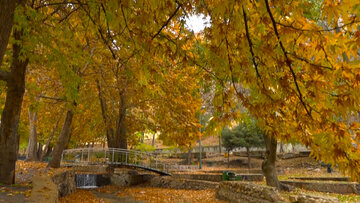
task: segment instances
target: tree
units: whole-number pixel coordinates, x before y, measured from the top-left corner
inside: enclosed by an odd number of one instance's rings
[[[229,128],[225,128],[222,132],[222,134],[223,146],[227,149],[228,153],[232,150],[236,148],[245,147],[247,152],[248,158],[248,167],[250,168],[251,164],[250,155],[250,148],[255,147],[262,147],[264,144],[263,136],[263,132],[261,130],[256,124],[254,120],[250,120],[246,122],[244,122],[244,121],[240,123],[231,130]]]
[[[248,158],[248,166],[250,169],[251,165],[250,152],[250,148],[255,147],[260,147],[264,146],[263,133],[261,129],[256,125],[255,121],[250,120],[249,122],[243,122],[241,123],[233,129],[233,136],[238,137],[239,140],[238,147],[245,147],[247,152]]]
[[[196,11],[210,17],[212,25],[204,30],[203,44],[206,48],[202,51],[204,59],[195,55],[195,60],[199,69],[207,73],[208,85],[216,84],[216,92],[213,101],[216,106],[213,121],[237,119],[239,115],[233,108],[240,103],[256,118],[267,136],[265,140],[268,152],[263,167],[268,185],[279,187],[275,167],[277,140],[287,141],[293,139],[311,148],[313,157],[338,165],[340,170],[349,173],[355,180],[360,178],[360,162],[359,149],[355,143],[359,143],[359,123],[355,121],[350,124],[343,122],[360,111],[359,90],[360,73],[357,67],[359,54],[359,11],[359,2],[344,2],[336,4],[330,1],[263,1],[207,1],[197,4]],[[320,12],[314,12],[317,8]]]
[[[17,152],[19,144],[19,140],[17,132],[23,97],[25,90],[25,74],[28,63],[28,58],[21,53],[22,49],[22,41],[24,38],[24,30],[20,28],[13,30],[13,36],[17,43],[13,42],[12,53],[12,59],[11,66],[7,69],[10,71],[1,71],[1,80],[6,82],[7,88],[5,106],[1,116],[0,139],[0,183],[11,184],[15,182],[15,164],[17,157]],[[16,1],[3,1],[0,5],[1,16],[0,21],[1,25],[4,25],[4,31],[1,31],[1,36],[0,59],[3,59],[3,53],[6,48],[9,35],[11,31],[15,6],[19,3]],[[24,5],[23,0],[20,4]],[[8,19],[5,17],[11,17]]]
[[[221,133],[222,139],[222,143],[225,148],[227,152],[228,162],[228,167],[229,169],[230,159],[230,152],[234,149],[238,147],[238,145],[243,141],[236,136],[234,136],[234,133],[228,128],[224,128]]]

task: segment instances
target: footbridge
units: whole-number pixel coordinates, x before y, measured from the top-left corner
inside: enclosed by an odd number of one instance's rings
[[[134,150],[121,149],[117,148],[79,148],[75,149],[68,149],[63,151],[61,159],[61,166],[68,167],[76,166],[93,165],[108,165],[114,167],[119,167],[123,166],[139,168],[157,173],[161,175],[171,175],[169,172],[169,166],[161,161],[158,157],[153,154],[149,153],[142,152]]]

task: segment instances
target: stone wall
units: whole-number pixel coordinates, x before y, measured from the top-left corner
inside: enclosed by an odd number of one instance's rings
[[[300,181],[281,181],[281,183],[282,183],[296,187],[301,188],[308,190],[322,192],[328,192],[342,194],[360,194],[360,184],[356,183],[352,183],[350,182],[348,183],[320,182]]]
[[[75,192],[76,188],[75,177],[75,172],[71,170],[71,171],[60,172],[55,174],[52,176],[52,180],[57,187],[59,192],[59,196],[62,197],[63,197],[74,192]]]
[[[218,182],[222,181],[222,175],[214,174],[172,174],[172,177],[177,178],[187,179],[198,180],[203,180],[207,181]]]
[[[217,198],[223,200],[231,202],[239,202],[237,203],[247,202],[251,203],[254,202],[259,203],[282,202],[284,201],[278,192],[275,188],[263,185],[259,185],[246,182],[227,181],[225,182],[221,182],[217,190],[216,195]]]
[[[172,177],[177,178],[189,179],[196,180],[203,180],[207,181],[218,182],[222,181],[222,174],[173,174]],[[262,174],[236,174],[237,176],[241,176],[241,180],[246,181],[264,181],[264,175]]]
[[[289,196],[290,201],[296,203],[338,203],[339,201],[337,198],[333,197],[327,197],[311,195],[303,194],[299,194],[298,196],[292,195]]]
[[[149,180],[148,184],[153,187],[158,187],[176,189],[188,189],[195,190],[212,189],[216,188],[218,185],[218,183],[208,181],[194,180],[182,179],[178,179],[166,176],[156,176]]]
[[[29,202],[44,203],[54,203],[58,202],[58,198],[70,194],[76,190],[75,175],[74,171],[64,171],[56,173],[51,177],[46,175],[34,176],[32,182],[33,187],[30,198],[29,197]]]
[[[121,173],[115,173],[110,176],[110,180],[111,184],[121,186],[131,186],[136,185],[142,183],[146,181],[143,175],[139,175],[136,170],[132,171],[125,171]]]

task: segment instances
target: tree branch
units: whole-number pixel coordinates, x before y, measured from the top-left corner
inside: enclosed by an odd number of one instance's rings
[[[66,101],[62,98],[56,97],[53,97],[42,95],[37,96],[40,98],[52,100],[63,102]]]
[[[311,113],[308,109],[304,100],[303,101],[303,96],[301,92],[298,84],[296,75],[292,67],[291,62],[283,45],[281,40],[277,29],[275,20],[271,12],[268,0],[264,0],[266,5],[266,8],[272,22],[275,34],[278,40],[278,42],[280,46],[286,60],[286,63],[289,68],[290,71],[294,80],[295,85],[298,93],[298,97],[303,106],[304,106],[305,110],[310,118],[312,118]]]
[[[154,36],[153,34],[152,40],[159,35],[164,28],[168,25],[171,20],[176,14],[180,8],[181,6],[177,0],[176,2],[178,5],[176,9],[172,14],[162,26],[159,30]]]
[[[258,78],[261,79],[261,75],[259,73],[258,69],[258,65],[255,59],[255,55],[253,51],[253,45],[251,40],[249,31],[247,21],[247,17],[243,6],[242,8],[243,12],[243,16],[245,25],[245,29],[248,42],[250,51],[252,57],[252,61],[255,68],[256,72]]]
[[[298,31],[307,32],[329,32],[334,31],[338,29],[342,29],[349,25],[351,25],[355,23],[359,23],[360,21],[356,20],[356,17],[354,17],[351,21],[340,26],[336,26],[332,28],[322,29],[316,30],[308,29],[304,29],[295,27],[292,25],[293,23],[289,25],[288,25],[278,22],[275,23],[284,27],[290,28]]]

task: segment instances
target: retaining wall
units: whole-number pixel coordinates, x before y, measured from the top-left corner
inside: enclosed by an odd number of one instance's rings
[[[328,192],[342,194],[360,194],[360,184],[352,182],[347,183],[327,182],[320,182],[300,181],[279,181],[282,183],[296,187],[301,188],[308,190],[322,192]]]
[[[173,174],[172,177],[177,178],[189,179],[196,180],[203,180],[207,181],[218,182],[222,181],[222,174]],[[264,175],[260,174],[238,174],[236,175],[241,176],[243,181],[263,181],[264,179]]]
[[[217,187],[219,183],[217,183],[209,181],[193,180],[183,179],[178,179],[170,177],[160,176],[156,176],[149,180],[148,184],[153,187],[169,188],[176,189],[183,189],[198,190],[209,189],[213,189]]]
[[[240,203],[244,202],[255,203],[283,202],[284,201],[278,192],[275,188],[263,185],[258,185],[246,182],[227,181],[225,182],[221,182],[217,190],[216,194],[216,198],[227,201],[232,202]]]

